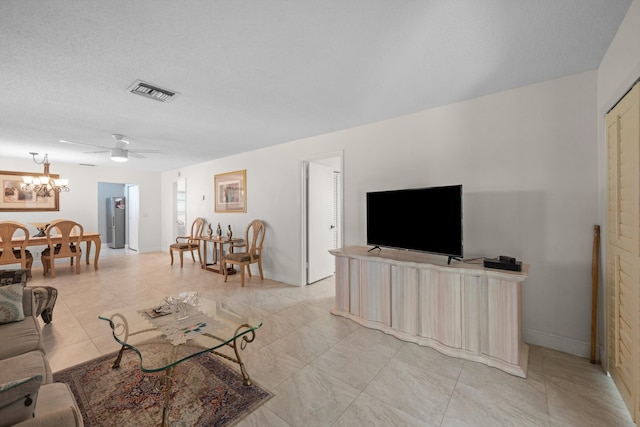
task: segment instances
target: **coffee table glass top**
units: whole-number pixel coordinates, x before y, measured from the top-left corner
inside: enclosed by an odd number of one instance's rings
[[[117,342],[135,351],[140,357],[142,370],[146,372],[155,372],[168,369],[187,359],[206,352],[218,349],[226,345],[233,346],[237,343],[241,346],[254,340],[256,330],[262,326],[262,322],[258,319],[245,316],[235,311],[225,302],[201,298],[194,294],[188,295],[182,294],[178,297],[161,298],[144,303],[108,311],[98,317],[108,322],[113,330],[113,335]]]

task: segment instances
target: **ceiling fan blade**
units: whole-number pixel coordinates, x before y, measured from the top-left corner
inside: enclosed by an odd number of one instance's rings
[[[166,150],[144,150],[132,149],[127,150],[131,153],[153,153],[164,154],[168,154],[168,151]]]
[[[77,145],[84,146],[99,148],[105,149],[109,149],[112,147],[107,147],[96,145],[83,143],[68,141],[69,140],[64,140],[60,139],[59,142],[67,144]]]
[[[133,151],[129,150],[127,150],[129,155],[132,157],[144,159],[142,158],[146,158],[146,157]]]
[[[82,153],[108,153],[111,151],[109,150],[100,150],[98,151],[86,151]]]

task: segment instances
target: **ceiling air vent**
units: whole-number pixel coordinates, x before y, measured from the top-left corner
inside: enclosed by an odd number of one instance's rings
[[[129,88],[129,92],[136,94],[158,101],[163,102],[168,102],[170,101],[179,94],[176,92],[161,88],[142,81],[137,79]]]

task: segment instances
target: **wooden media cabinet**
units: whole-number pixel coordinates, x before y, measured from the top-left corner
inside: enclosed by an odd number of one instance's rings
[[[526,378],[529,347],[522,340],[522,284],[526,277],[530,266],[523,264],[521,273],[485,268],[481,264],[457,263],[447,266],[446,258],[420,253],[385,248],[371,252],[365,247],[347,247],[329,251],[335,258],[336,267],[335,280],[336,292],[334,314],[348,318],[366,327],[377,329],[403,340],[431,347],[446,355],[483,363],[520,377]]]

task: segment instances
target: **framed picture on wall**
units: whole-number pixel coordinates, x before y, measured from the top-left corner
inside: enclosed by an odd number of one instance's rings
[[[246,212],[246,170],[241,170],[222,174],[214,175],[215,212]]]
[[[2,194],[0,197],[0,211],[10,212],[41,211],[59,211],[59,194],[56,190],[48,192],[44,191],[25,190],[23,187],[23,176],[31,176],[35,178],[39,177],[43,174],[35,173],[4,171],[0,171],[0,185],[2,189]],[[50,174],[51,178],[57,179],[58,175]]]

